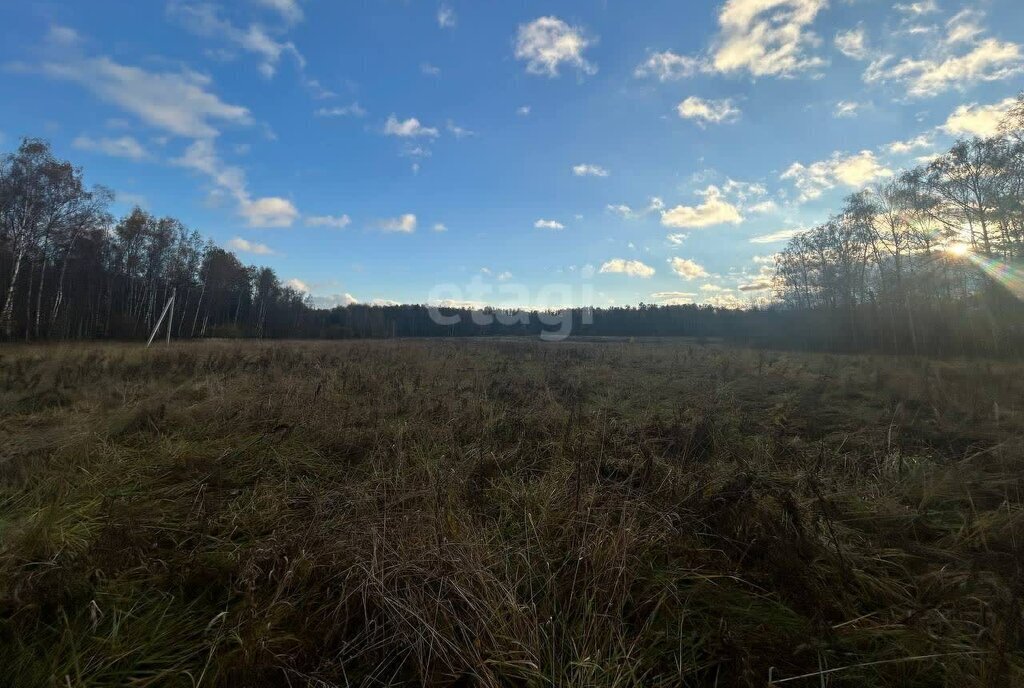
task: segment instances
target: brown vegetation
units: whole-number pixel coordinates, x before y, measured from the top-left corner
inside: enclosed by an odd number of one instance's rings
[[[540,344],[534,341],[395,341],[179,344],[146,350],[134,345],[11,347],[0,350],[0,656],[4,679],[17,686],[229,685],[642,686],[714,685],[855,686],[1014,686],[1024,682],[1021,570],[1024,366],[1019,364],[770,353],[678,342]]]

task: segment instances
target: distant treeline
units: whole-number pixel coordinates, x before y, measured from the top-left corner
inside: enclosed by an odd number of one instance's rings
[[[827,350],[872,350],[902,353],[1024,355],[1024,224],[1024,95],[994,138],[959,141],[951,150],[873,190],[853,194],[836,217],[795,237],[777,257],[771,306],[740,310],[691,305],[618,307],[568,311],[573,336],[683,336],[724,339],[752,345]],[[209,242],[174,218],[157,218],[137,208],[119,220],[108,212],[114,195],[104,187],[85,188],[81,169],[56,158],[44,140],[24,139],[17,150],[0,158],[0,332],[6,340],[139,339],[148,335],[174,292],[173,337],[350,338],[533,335],[567,329],[542,322],[535,312],[528,319],[505,317],[484,325],[469,309],[441,309],[444,316],[460,315],[455,324],[440,324],[426,305],[379,306],[358,304],[317,310],[307,295],[282,283],[271,268],[244,265],[236,255]]]

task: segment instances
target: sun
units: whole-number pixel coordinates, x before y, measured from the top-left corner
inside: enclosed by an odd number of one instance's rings
[[[962,257],[968,255],[971,251],[970,245],[963,243],[954,243],[944,247],[944,251],[954,256]]]

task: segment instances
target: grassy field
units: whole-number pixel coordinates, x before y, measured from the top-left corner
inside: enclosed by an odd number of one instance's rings
[[[541,343],[533,340],[179,344],[145,350],[137,345],[17,346],[0,349],[0,669],[4,686],[387,686],[767,686],[1019,686],[1024,684],[1024,555],[1024,364],[757,352],[684,342]]]

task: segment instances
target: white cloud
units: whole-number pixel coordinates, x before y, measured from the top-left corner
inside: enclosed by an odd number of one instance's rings
[[[436,138],[439,134],[438,129],[431,127],[427,127],[421,124],[417,118],[411,117],[405,120],[398,120],[393,113],[388,118],[385,124],[384,131],[385,135],[388,135],[407,138],[420,137]]]
[[[731,99],[707,100],[694,96],[690,96],[678,104],[676,109],[679,117],[696,121],[701,126],[711,123],[716,124],[734,122],[740,117],[741,111],[733,103]]]
[[[501,271],[496,277],[497,280],[503,282],[510,280],[513,276],[510,271]]]
[[[937,12],[939,8],[935,0],[919,0],[919,1],[908,3],[895,4],[894,9],[909,15],[918,16]]]
[[[673,257],[667,260],[673,272],[680,277],[686,280],[690,280],[710,276],[704,267],[692,260],[678,257]]]
[[[263,197],[250,200],[241,204],[239,212],[246,220],[249,226],[259,228],[290,227],[299,216],[297,209],[288,199],[277,197]]]
[[[558,230],[562,230],[566,227],[562,223],[554,220],[543,219],[539,219],[534,223],[534,227],[539,229]]]
[[[360,106],[358,102],[354,102],[346,106],[339,106],[328,108],[321,108],[315,111],[315,115],[319,117],[345,117],[349,116],[358,117],[362,117],[367,114],[366,110]]]
[[[700,291],[707,293],[714,293],[727,292],[732,290],[723,287],[719,285],[711,283],[706,283],[700,286]]]
[[[443,3],[439,8],[437,14],[437,21],[440,28],[454,28],[457,24],[457,18],[453,9],[449,6]]]
[[[885,150],[891,154],[900,155],[906,154],[917,149],[928,148],[932,146],[933,142],[930,136],[926,135],[921,135],[904,141],[895,141],[890,143],[885,146]]]
[[[767,279],[759,279],[752,282],[738,285],[737,289],[742,292],[748,292],[768,290],[772,288],[772,282]]]
[[[447,131],[453,135],[457,139],[459,139],[476,136],[476,132],[460,126],[456,124],[451,120],[448,120],[446,124]]]
[[[198,171],[209,177],[219,193],[226,193],[236,201],[238,214],[245,218],[250,227],[289,227],[299,216],[299,212],[289,200],[278,197],[266,197],[253,199],[248,191],[245,174],[241,168],[225,164],[216,153],[212,140],[202,139],[193,142],[181,157],[172,161],[178,165]]]
[[[285,285],[299,292],[307,294],[310,292],[309,286],[303,281],[297,278],[292,278],[286,281]]]
[[[654,212],[661,211],[664,207],[664,203],[660,197],[651,197],[646,208],[639,210],[634,210],[631,206],[624,204],[610,204],[606,205],[606,210],[620,216],[625,219],[637,219]]]
[[[738,208],[723,198],[721,190],[714,185],[710,185],[703,191],[698,193],[705,199],[702,203],[696,206],[686,206],[680,205],[661,212],[661,222],[663,226],[678,228],[702,228],[727,223],[738,224],[742,222],[743,218]]]
[[[998,133],[1000,124],[1017,102],[1015,98],[1008,98],[1000,102],[987,105],[979,105],[975,103],[961,105],[951,114],[940,128],[947,133],[954,136],[960,136],[964,135],[986,137],[992,136]]]
[[[557,77],[560,65],[567,64],[586,74],[594,74],[597,70],[596,66],[586,60],[583,55],[584,50],[594,42],[583,34],[582,30],[571,26],[554,16],[547,16],[519,26],[515,44],[515,58],[527,62],[527,73]]]
[[[679,55],[670,51],[665,51],[651,54],[645,62],[637,66],[633,73],[636,78],[656,78],[661,82],[676,80],[692,76],[704,66],[702,59]]]
[[[50,25],[46,39],[48,43],[66,47],[75,46],[81,42],[81,37],[75,29],[69,27],[58,25]]]
[[[836,118],[851,118],[856,117],[859,111],[863,106],[859,103],[851,101],[838,101],[835,105],[833,115]]]
[[[292,42],[279,42],[270,36],[262,26],[254,23],[243,29],[220,17],[218,8],[210,4],[189,4],[173,1],[168,6],[168,12],[181,20],[186,29],[197,35],[208,38],[218,38],[225,39],[246,51],[257,55],[262,59],[258,69],[264,77],[271,78],[275,74],[282,55],[290,54],[300,69],[305,67],[305,59]],[[268,0],[277,7],[294,4],[277,0]]]
[[[82,150],[101,153],[108,156],[126,158],[134,160],[143,160],[148,158],[149,154],[140,142],[131,136],[124,136],[116,138],[103,137],[96,139],[82,135],[75,138],[72,143],[73,147]]]
[[[843,54],[855,60],[862,60],[867,58],[869,53],[867,46],[866,33],[864,27],[859,27],[846,31],[837,33],[834,39],[835,47]]]
[[[431,227],[434,232],[444,232],[449,231],[445,224],[438,222]]]
[[[346,214],[339,216],[326,215],[320,216],[307,216],[304,220],[305,226],[316,227],[324,227],[341,229],[347,226],[351,223],[351,218]]]
[[[838,183],[854,189],[860,189],[875,180],[893,176],[893,171],[880,163],[872,151],[865,150],[855,154],[846,156],[836,151],[829,160],[815,162],[808,166],[795,162],[779,177],[784,180],[791,180],[800,192],[799,201],[804,202],[818,198],[827,190],[834,188]]]
[[[408,233],[413,233],[417,226],[417,219],[415,214],[407,213],[395,218],[387,218],[379,223],[380,230],[387,232]]]
[[[676,246],[682,245],[689,236],[687,233],[670,233],[665,237],[669,244]]]
[[[717,308],[730,309],[744,309],[752,304],[735,295],[730,293],[724,293],[712,296],[705,299],[705,303]]]
[[[425,75],[435,77],[441,75],[441,69],[433,64],[426,62],[420,63],[420,71]]]
[[[754,76],[788,76],[821,66],[824,62],[821,58],[807,54],[807,48],[817,45],[818,39],[809,29],[818,14],[827,4],[827,0],[727,0],[719,14],[720,33],[712,53],[712,66],[717,72],[730,73],[745,71]]]
[[[292,24],[300,22],[303,18],[303,11],[297,0],[255,0],[260,4],[278,12],[287,23]]]
[[[1019,44],[989,38],[976,43],[972,49],[962,55],[942,54],[922,59],[905,58],[895,63],[892,55],[886,55],[872,62],[864,73],[864,80],[868,83],[884,83],[893,82],[905,85],[907,95],[918,98],[936,96],[952,88],[964,89],[976,83],[1001,80],[1020,74],[1024,69],[1024,55]]]
[[[349,293],[343,293],[324,296],[313,296],[311,297],[315,307],[323,309],[332,309],[338,307],[344,307],[357,304],[359,303],[358,299]]]
[[[655,269],[638,260],[630,260],[619,258],[614,258],[602,264],[599,271],[601,273],[614,273],[625,274],[631,277],[649,278],[655,274]]]
[[[212,81],[207,77],[191,71],[171,72],[154,72],[120,64],[106,57],[96,57],[64,62],[46,62],[40,67],[43,73],[53,78],[75,82],[85,87],[101,99],[114,104],[134,114],[147,124],[174,135],[192,138],[207,138],[216,136],[219,132],[215,124],[221,122],[246,126],[253,122],[248,108],[225,103],[208,89]]]
[[[276,253],[266,245],[258,242],[251,242],[240,237],[235,237],[227,242],[228,247],[239,252],[260,255],[273,255]]]
[[[767,214],[776,211],[778,207],[775,201],[769,199],[751,205],[746,209],[750,212],[758,214]]]
[[[572,171],[575,176],[584,176],[609,177],[609,171],[601,166],[589,164],[580,164],[573,166]]]
[[[947,21],[947,34],[944,42],[947,46],[959,43],[968,43],[983,32],[980,22],[984,14],[974,9],[964,9]]]
[[[807,228],[786,228],[767,234],[755,236],[750,238],[749,242],[760,244],[782,242],[787,241],[807,231]]]
[[[696,294],[691,292],[671,291],[662,291],[649,294],[652,299],[663,302],[666,305],[683,305],[695,303]]]

